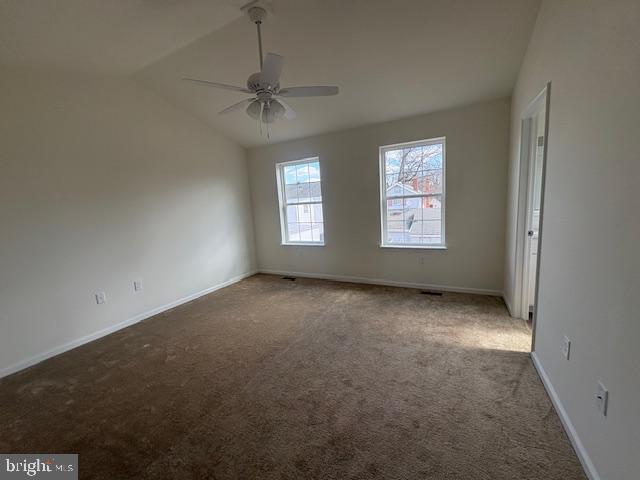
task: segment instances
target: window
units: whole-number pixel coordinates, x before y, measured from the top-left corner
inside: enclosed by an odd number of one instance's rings
[[[382,234],[382,247],[445,248],[445,138],[434,139],[380,147],[381,204]]]
[[[296,161],[276,164],[280,209],[280,213],[282,240],[282,244],[315,245],[324,245],[324,231],[321,186],[320,166],[318,157]]]

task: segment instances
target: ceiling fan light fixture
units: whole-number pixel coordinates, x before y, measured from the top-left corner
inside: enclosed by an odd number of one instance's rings
[[[246,110],[246,113],[252,118],[256,120],[259,119],[261,110],[261,103],[258,99],[250,103]]]
[[[269,107],[271,112],[272,112],[275,119],[280,119],[284,117],[285,113],[285,108],[276,100],[274,100],[270,102],[270,106]]]
[[[276,117],[274,111],[270,106],[266,105],[265,106],[262,115],[262,121],[267,124],[272,123],[276,120]]]

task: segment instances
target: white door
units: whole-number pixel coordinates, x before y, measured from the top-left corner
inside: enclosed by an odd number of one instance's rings
[[[546,125],[546,94],[540,96],[532,103],[523,117],[522,124],[522,137],[523,145],[521,161],[525,179],[521,185],[526,191],[523,211],[524,225],[524,231],[520,234],[523,247],[521,260],[522,286],[519,317],[525,319],[532,318],[536,302],[536,287],[540,241],[540,230],[542,214],[542,206]]]
[[[529,312],[533,312],[533,308],[535,304],[536,277],[538,258],[539,236],[542,180],[542,173],[544,149],[544,112],[540,112],[532,123],[536,126],[535,131],[535,145],[532,168],[532,180],[531,184],[532,190],[528,219],[527,237],[529,256],[527,300],[526,304]]]

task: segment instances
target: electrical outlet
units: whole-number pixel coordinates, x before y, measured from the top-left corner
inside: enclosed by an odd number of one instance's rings
[[[596,400],[596,404],[598,409],[603,416],[607,416],[608,398],[608,391],[604,385],[600,382],[598,382],[597,385]]]
[[[96,303],[98,304],[102,304],[106,303],[106,296],[105,292],[97,292],[95,295]]]
[[[562,354],[565,358],[565,359],[569,360],[570,355],[571,343],[570,339],[566,336],[565,335],[563,339],[562,350]]]
[[[134,291],[138,292],[141,291],[142,291],[142,281],[140,280],[134,280],[133,283]]]

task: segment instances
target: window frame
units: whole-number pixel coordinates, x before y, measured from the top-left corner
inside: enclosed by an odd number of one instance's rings
[[[446,136],[381,146],[379,148],[379,177],[380,199],[380,226],[381,238],[379,246],[383,248],[409,249],[443,250],[447,249],[446,238],[446,169]],[[386,197],[386,175],[385,152],[408,147],[431,145],[442,144],[442,194],[421,194],[392,197]],[[413,244],[409,243],[399,244],[395,244],[387,242],[387,199],[423,198],[432,196],[441,196],[441,239],[440,243],[434,244]]]
[[[320,165],[320,156],[314,156],[301,159],[276,163],[276,175],[278,195],[280,224],[281,238],[281,245],[286,246],[311,246],[320,247],[325,246],[325,241],[326,237],[324,234],[325,217],[322,188],[322,167],[320,166],[320,183],[321,201],[301,202],[287,204],[286,199],[286,183],[284,177],[284,171],[285,167],[295,165],[316,162]],[[289,237],[287,217],[287,206],[292,205],[315,205],[318,204],[322,205],[323,241],[290,241]]]

